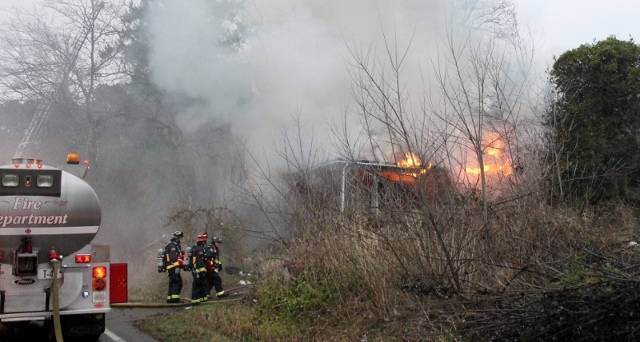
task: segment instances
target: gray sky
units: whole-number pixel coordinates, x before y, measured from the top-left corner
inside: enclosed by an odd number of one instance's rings
[[[549,65],[552,57],[581,44],[603,39],[613,34],[621,39],[627,39],[631,36],[636,40],[640,39],[640,1],[635,0],[513,0],[518,9],[519,19],[522,27],[532,32],[536,43],[538,59]]]
[[[640,1],[635,0],[513,0],[517,7],[521,26],[532,33],[536,44],[538,60],[543,64],[550,65],[552,57],[581,44],[605,38],[610,35],[615,35],[621,39],[626,39],[630,36],[640,40]],[[29,7],[44,0],[0,0],[0,16],[6,15],[6,11],[14,7]],[[184,6],[188,6],[187,0]]]
[[[21,7],[30,6],[34,3],[38,1],[36,0],[0,0],[0,9],[4,10],[9,9],[13,7]]]

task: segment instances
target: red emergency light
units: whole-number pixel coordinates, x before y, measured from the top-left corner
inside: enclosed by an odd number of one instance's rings
[[[56,260],[61,260],[61,256],[60,253],[53,249],[48,253],[49,261]]]
[[[103,291],[106,287],[106,282],[105,278],[107,277],[107,268],[104,266],[95,266],[97,267],[93,267],[92,276],[93,274],[93,290],[96,291]]]
[[[89,254],[77,254],[75,257],[75,262],[79,264],[86,263],[91,263],[92,259],[92,256]]]

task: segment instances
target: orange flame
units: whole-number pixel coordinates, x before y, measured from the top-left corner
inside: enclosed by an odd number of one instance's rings
[[[485,174],[501,174],[505,176],[508,176],[512,174],[512,167],[509,165],[485,165],[484,170]],[[471,175],[477,176],[481,174],[481,169],[478,167],[465,167],[465,172]]]
[[[422,162],[420,158],[415,154],[411,152],[405,152],[404,155],[404,159],[399,160],[395,163],[398,167],[407,168],[417,168],[421,167]]]
[[[419,156],[411,152],[404,152],[404,158],[396,162],[396,166],[403,168],[408,168],[421,169],[416,173],[407,173],[413,177],[417,177],[418,175],[422,175],[427,174],[428,170],[432,168],[432,163],[430,163],[425,167],[422,166],[422,162]]]
[[[504,152],[506,144],[499,134],[492,132],[485,136],[483,145],[484,145],[483,157],[484,167],[483,167],[485,175],[500,175],[507,176],[511,175],[513,171],[512,169],[511,162]],[[470,175],[477,176],[481,174],[481,167],[466,167],[465,172]]]
[[[405,152],[402,159],[396,161],[396,166],[406,169],[412,169],[405,171],[385,171],[380,174],[392,182],[396,182],[408,184],[413,184],[418,177],[426,174],[432,168],[432,164],[430,162],[425,168],[422,164],[422,161],[419,156],[411,152]]]

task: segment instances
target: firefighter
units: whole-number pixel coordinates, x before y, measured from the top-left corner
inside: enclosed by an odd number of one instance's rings
[[[225,296],[225,291],[223,290],[221,277],[219,276],[218,272],[222,271],[222,264],[219,258],[219,250],[216,243],[221,241],[215,237],[211,239],[211,244],[206,246],[205,252],[205,256],[207,271],[207,295],[210,295],[213,288],[215,288],[216,297],[220,298]]]
[[[182,288],[182,280],[180,274],[180,270],[183,266],[184,262],[182,250],[180,244],[180,239],[184,236],[181,231],[174,232],[170,241],[166,246],[164,251],[165,257],[165,268],[168,273],[169,280],[167,302],[170,303],[180,303],[180,295]]]
[[[190,263],[193,276],[192,291],[192,303],[195,304],[208,300],[207,293],[207,288],[205,255],[205,251],[207,239],[205,234],[197,234],[196,244],[191,248]]]

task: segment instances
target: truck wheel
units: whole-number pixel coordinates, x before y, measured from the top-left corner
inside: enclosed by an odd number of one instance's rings
[[[74,341],[97,341],[105,330],[105,314],[89,314],[85,315],[62,316],[62,327],[65,340]]]
[[[52,319],[47,319],[44,321],[43,328],[45,336],[45,340],[49,342],[55,342],[55,335],[53,321]]]

